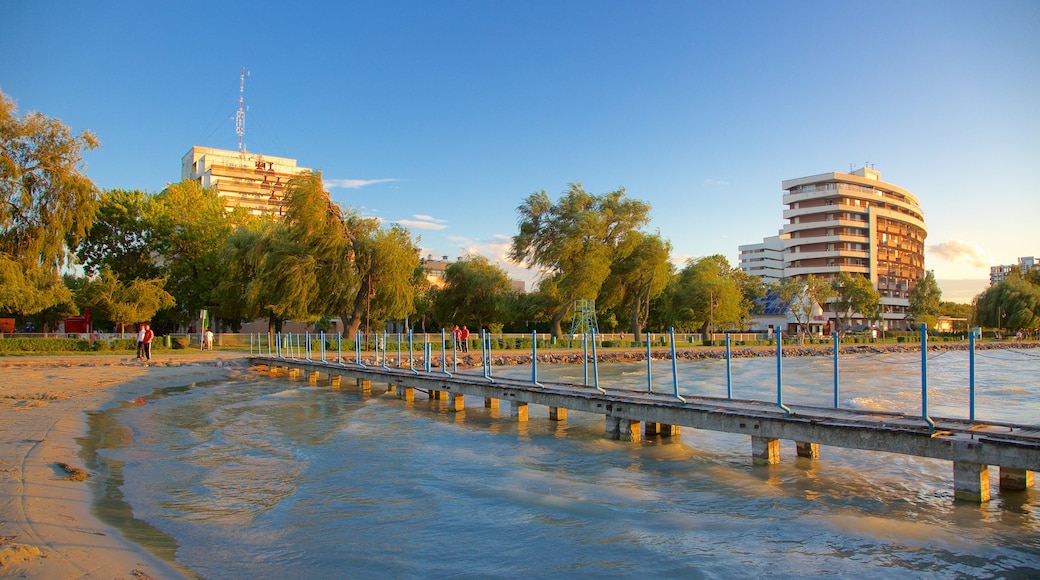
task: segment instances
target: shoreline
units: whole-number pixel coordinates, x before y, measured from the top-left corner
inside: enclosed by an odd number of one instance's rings
[[[192,571],[154,555],[145,547],[134,543],[93,513],[93,492],[90,483],[69,476],[85,468],[78,439],[87,434],[88,413],[130,403],[161,388],[232,378],[249,371],[249,353],[232,351],[185,352],[155,357],[147,364],[136,361],[132,355],[92,355],[0,357],[0,424],[4,425],[0,433],[0,576],[36,578],[194,578]],[[920,352],[919,343],[841,345],[840,354],[890,354]],[[538,352],[539,364],[582,364],[581,350],[547,349]],[[495,367],[531,364],[530,350],[492,350],[490,356]],[[599,362],[633,362],[646,360],[646,349],[608,349],[597,352]],[[725,359],[725,347],[689,347],[676,350],[676,359]],[[784,356],[832,356],[832,344],[785,346]],[[730,348],[733,358],[775,357],[775,346],[742,346]],[[977,343],[977,350],[1040,348],[1037,341]],[[968,350],[967,342],[929,343],[929,352]],[[459,353],[459,366],[481,366],[481,352]],[[671,347],[651,347],[652,359],[670,359]],[[362,358],[374,365],[371,354]],[[441,362],[435,353],[433,364]]]
[[[154,389],[228,378],[248,368],[246,353],[208,352],[156,357],[148,364],[137,362],[132,355],[60,356],[0,358],[0,373],[4,378],[0,391],[0,503],[0,576],[39,578],[192,578],[191,571],[156,557],[144,547],[127,540],[118,529],[106,523],[93,513],[93,494],[89,483],[69,475],[78,470],[86,471],[77,439],[86,436],[88,413],[119,405],[151,393]]]

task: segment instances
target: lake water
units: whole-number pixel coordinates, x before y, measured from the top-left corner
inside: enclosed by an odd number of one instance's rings
[[[531,406],[529,423],[511,421],[507,402],[500,410],[484,409],[482,399],[468,398],[464,412],[447,412],[445,401],[401,401],[373,384],[373,395],[262,376],[155,392],[144,405],[125,405],[92,415],[83,455],[93,471],[97,511],[133,540],[204,578],[472,577],[489,578],[535,577],[728,578],[743,576],[936,577],[1036,578],[1040,571],[1040,515],[1037,490],[998,493],[984,506],[954,501],[950,462],[826,447],[817,462],[796,458],[793,442],[781,442],[781,465],[752,466],[749,437],[684,429],[681,437],[630,443],[605,438],[603,416],[570,412],[566,422],[548,421],[546,407]],[[1040,424],[1040,349],[978,352],[976,417],[980,419]],[[841,357],[840,405],[920,414],[920,354]],[[964,351],[931,355],[928,368],[930,416],[968,417],[968,362]],[[830,357],[784,359],[784,403],[830,406],[834,400]],[[775,358],[733,360],[733,397],[776,401]],[[726,397],[725,361],[680,362],[680,393]],[[646,363],[598,365],[600,384],[646,390]],[[539,381],[583,382],[583,366],[538,366]],[[654,391],[672,392],[671,362],[654,361]],[[530,367],[502,367],[494,375],[530,378]]]

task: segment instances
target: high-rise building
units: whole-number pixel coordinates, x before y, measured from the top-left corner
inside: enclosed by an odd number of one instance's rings
[[[787,221],[780,233],[784,238],[784,277],[813,275],[830,279],[842,271],[860,275],[870,279],[881,296],[882,320],[891,327],[901,325],[906,316],[910,291],[924,274],[924,244],[927,233],[923,212],[916,196],[897,186],[881,181],[879,172],[865,167],[848,174],[835,172],[782,181],[784,215]]]
[[[182,179],[191,179],[203,187],[212,188],[225,198],[229,207],[243,207],[255,214],[281,214],[285,187],[290,178],[311,169],[296,166],[296,159],[261,155],[242,151],[232,151],[206,147],[194,146],[182,159]]]
[[[1033,270],[1040,271],[1040,261],[1036,260],[1032,255],[1027,257],[1020,257],[1017,264],[1009,265],[990,266],[990,285],[995,285],[1004,281],[1011,272],[1017,270],[1023,273]]]

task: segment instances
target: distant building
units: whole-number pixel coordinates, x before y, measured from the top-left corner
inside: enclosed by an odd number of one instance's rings
[[[253,214],[280,214],[283,206],[285,186],[291,177],[311,170],[297,165],[295,159],[262,155],[243,151],[234,151],[197,146],[193,146],[189,152],[183,156],[181,178],[193,180],[202,187],[211,188],[226,199],[228,207],[243,207]]]
[[[767,284],[778,283],[784,276],[784,238],[778,235],[762,239],[762,243],[743,245],[739,246],[739,268],[746,273],[759,277]]]
[[[865,167],[847,174],[835,172],[782,181],[784,217],[787,221],[778,237],[764,239],[762,244],[740,245],[740,268],[770,283],[783,278],[813,276],[829,279],[842,272],[863,276],[871,281],[881,296],[882,324],[887,327],[900,327],[907,314],[910,290],[924,274],[924,244],[927,233],[923,212],[916,196],[897,186],[881,181],[879,172]],[[821,330],[834,324],[834,312],[824,311],[814,317],[813,326]],[[782,245],[780,252],[782,267],[777,266],[777,245]],[[854,318],[853,324],[866,324],[872,322]]]
[[[1012,271],[1018,270],[1024,273],[1030,271],[1040,271],[1040,263],[1032,256],[1020,257],[1017,264],[993,266],[990,269],[990,285],[995,285],[1003,282]]]

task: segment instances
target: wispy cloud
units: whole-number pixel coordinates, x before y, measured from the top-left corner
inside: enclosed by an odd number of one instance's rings
[[[359,179],[328,179],[323,182],[326,188],[333,188],[356,189],[375,184],[390,182],[396,182],[401,180],[394,178],[388,178],[386,179],[363,180]]]
[[[703,184],[707,186],[727,186],[731,183],[727,181],[708,178],[703,181]]]
[[[433,230],[441,230],[447,228],[447,221],[426,215],[416,214],[411,217],[415,219],[407,219],[397,220],[396,223],[412,229]]]
[[[937,244],[927,246],[927,255],[949,262],[965,263],[977,267],[987,267],[993,263],[993,258],[976,243],[967,241],[954,239]]]

